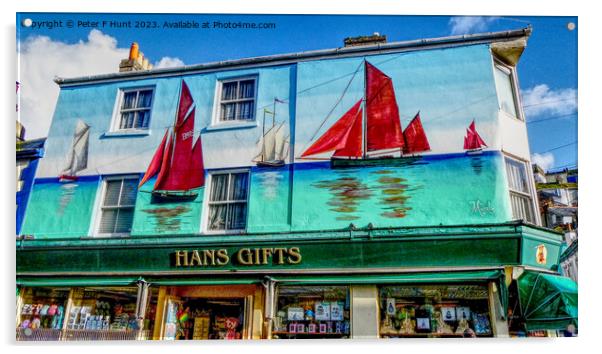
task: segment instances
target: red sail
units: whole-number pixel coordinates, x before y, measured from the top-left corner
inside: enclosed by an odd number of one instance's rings
[[[476,128],[474,119],[467,130],[467,134],[465,138],[464,139],[464,149],[470,150],[475,149],[479,149],[483,146],[487,146],[476,130]]]
[[[391,78],[386,75],[371,64],[365,61],[366,81],[367,147],[367,151],[372,151],[396,148],[403,148],[404,142],[399,115],[398,107],[396,102],[394,89]]]
[[[176,120],[175,126],[177,127],[181,125],[186,117],[186,115],[193,103],[193,100],[189,89],[185,81],[183,79],[181,82],[181,90],[179,102],[178,113]]]
[[[404,131],[403,134],[405,141],[405,145],[403,148],[403,152],[407,154],[428,151],[430,150],[430,146],[422,125],[419,113],[418,112],[409,124]]]
[[[163,154],[161,165],[157,178],[154,185],[153,190],[163,189],[159,187],[162,186],[169,173],[171,161],[173,146],[173,134],[169,134],[167,145]]]
[[[362,120],[363,110],[360,108],[355,117],[355,119],[351,127],[348,131],[344,139],[345,145],[341,148],[336,150],[333,156],[340,157],[356,157],[358,158],[362,156]]]
[[[361,99],[349,110],[330,128],[307,149],[300,157],[305,157],[335,150],[345,149],[353,147],[348,145],[346,140],[349,138],[350,132],[354,128],[361,106]],[[361,151],[361,130],[360,132],[359,148]],[[351,139],[355,142],[349,144],[357,144],[354,138]],[[361,126],[361,117],[359,120]]]
[[[160,145],[156,151],[149,165],[145,174],[139,184],[139,188],[147,182],[151,178],[157,174],[161,168],[161,164],[162,162],[168,135],[169,130],[167,130],[164,136]]]
[[[171,159],[171,164],[166,177],[156,189],[174,191],[183,190],[187,190],[190,168],[189,164],[191,159],[192,144],[194,136],[194,127],[195,109],[193,109],[187,117],[185,117],[181,124],[174,128],[174,146]]]
[[[187,184],[186,189],[191,189],[200,187],[204,186],[204,166],[202,154],[202,148],[201,137],[199,136],[195,142],[191,152],[190,161],[190,168],[188,174]]]

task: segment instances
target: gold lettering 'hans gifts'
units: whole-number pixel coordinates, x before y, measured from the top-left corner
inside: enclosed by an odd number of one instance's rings
[[[271,265],[293,265],[301,263],[302,257],[299,247],[276,247],[274,248],[241,248],[230,255],[227,249],[191,250],[176,250],[174,254],[174,259],[175,267],[219,267],[234,264],[244,266]]]

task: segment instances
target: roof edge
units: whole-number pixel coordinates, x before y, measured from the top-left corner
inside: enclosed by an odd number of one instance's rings
[[[343,57],[393,52],[398,51],[410,51],[434,48],[441,48],[475,44],[508,41],[520,38],[528,38],[532,32],[532,26],[516,30],[512,30],[431,38],[392,42],[366,46],[333,48],[291,53],[246,58],[189,65],[178,67],[96,75],[68,78],[55,77],[54,81],[61,87],[83,84],[89,84],[110,81],[119,81],[129,79],[142,79],[156,77],[168,77],[219,70],[224,68],[255,67],[283,64],[334,57]]]

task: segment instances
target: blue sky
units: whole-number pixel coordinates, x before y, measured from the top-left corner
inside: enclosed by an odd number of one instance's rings
[[[229,15],[223,14],[199,15],[167,14],[163,15],[111,14],[60,14],[22,13],[17,15],[17,24],[26,17],[35,21],[75,21],[75,28],[37,28],[17,26],[23,69],[45,65],[46,70],[37,77],[28,70],[19,77],[22,83],[22,119],[28,129],[28,138],[45,135],[44,126],[31,120],[32,116],[48,119],[52,114],[53,100],[45,104],[35,101],[31,93],[57,89],[45,82],[56,75],[69,77],[116,71],[118,60],[133,41],[138,42],[146,57],[158,66],[169,66],[281,53],[340,47],[344,37],[370,34],[376,32],[387,35],[389,41],[394,41],[523,28],[529,24],[533,25],[533,33],[518,66],[519,79],[528,123],[531,152],[538,155],[532,160],[541,162],[548,168],[574,166],[577,162],[577,122],[576,101],[577,79],[577,40],[578,25],[576,17],[475,17],[425,16],[297,15]],[[147,29],[98,27],[94,28],[77,26],[77,21],[104,21],[156,21],[160,27],[166,21],[227,22],[275,23],[275,29]],[[574,31],[566,28],[569,22],[575,23],[577,27]],[[55,51],[72,54],[54,58]]]

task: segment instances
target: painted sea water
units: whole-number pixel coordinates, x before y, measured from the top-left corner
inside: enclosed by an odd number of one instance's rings
[[[484,153],[476,156],[468,156],[464,154],[431,156],[403,166],[384,166],[332,169],[329,162],[295,164],[294,169],[294,181],[291,224],[293,230],[311,230],[345,228],[352,223],[357,227],[366,227],[370,222],[375,227],[392,227],[397,226],[473,224],[506,221],[511,219],[505,196],[507,192],[501,156],[497,153]]]

